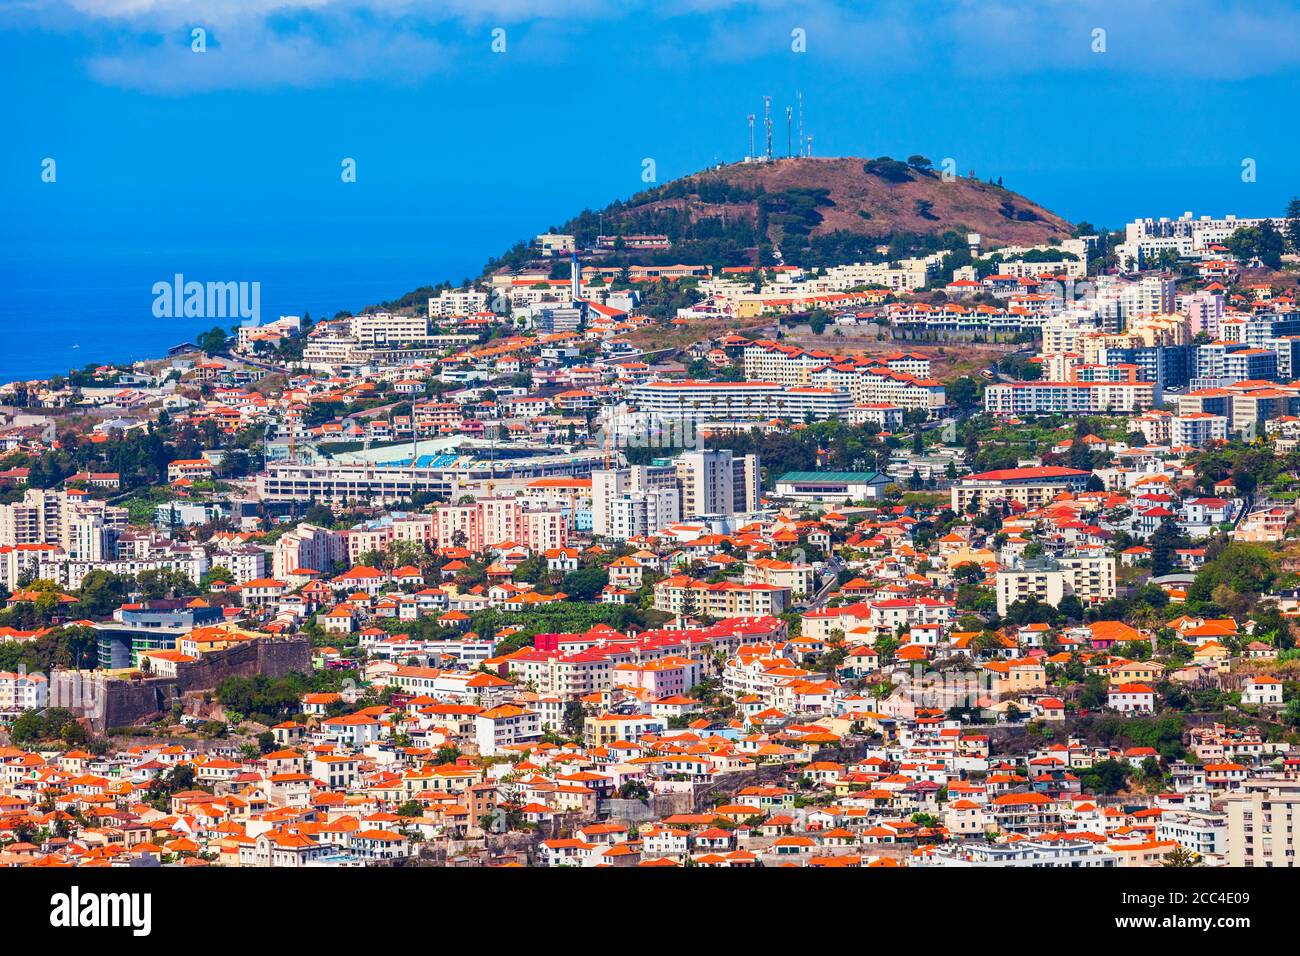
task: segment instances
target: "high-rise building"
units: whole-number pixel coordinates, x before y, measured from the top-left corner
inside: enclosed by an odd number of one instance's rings
[[[282,579],[291,574],[307,569],[326,574],[331,573],[335,561],[342,561],[347,554],[345,537],[339,533],[304,522],[280,537],[274,544],[272,559],[272,577]]]
[[[762,502],[758,456],[736,456],[728,449],[703,449],[685,453],[670,461],[659,461],[649,465],[592,471],[592,529],[594,535],[619,539],[652,533],[677,520],[691,521],[707,516],[723,516],[756,511]]]
[[[706,515],[731,515],[736,510],[734,503],[733,458],[730,449],[706,449],[684,453],[674,461],[677,479],[681,490],[681,514],[687,520]]]
[[[1178,310],[1189,318],[1189,335],[1194,336],[1203,333],[1213,340],[1218,338],[1225,307],[1223,294],[1199,291],[1178,297],[1177,304]]]
[[[84,493],[28,488],[21,501],[0,506],[0,547],[28,544],[57,544],[70,553],[79,548],[100,548],[112,558],[112,535],[126,529],[129,517],[126,509],[109,505],[100,500],[88,498]],[[101,532],[108,536],[93,546],[89,537],[78,537],[91,534],[86,528],[73,531],[77,518],[99,516]]]
[[[1244,781],[1236,792],[1229,794],[1224,801],[1227,816],[1226,865],[1230,867],[1295,867],[1297,836],[1300,832],[1300,781],[1275,777],[1262,777]]]
[[[113,547],[114,537],[113,530],[106,525],[102,514],[97,513],[71,514],[67,523],[68,555],[75,560],[90,561],[103,561],[112,559],[114,555]]]
[[[592,471],[592,531],[596,536],[620,539],[651,533],[681,518],[679,490],[675,467],[669,463]]]
[[[532,502],[520,497],[485,498],[466,504],[438,506],[435,513],[437,546],[442,547],[455,546],[464,547],[473,552],[480,552],[493,545],[509,542],[523,545],[536,552],[566,546],[568,542],[569,524],[567,512],[561,508],[546,507],[542,502]]]

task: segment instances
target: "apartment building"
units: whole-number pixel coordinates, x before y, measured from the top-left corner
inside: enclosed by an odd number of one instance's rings
[[[1231,867],[1296,867],[1297,836],[1300,832],[1300,781],[1275,777],[1260,777],[1242,781],[1239,787],[1224,798],[1227,821],[1225,864]]]
[[[60,542],[62,537],[63,514],[67,496],[62,492],[30,488],[25,491],[21,502],[0,505],[0,546]]]
[[[395,542],[403,541],[431,549],[438,546],[436,518],[432,515],[416,513],[393,512],[357,525],[340,533],[345,541],[347,560],[352,564],[360,563],[361,556],[372,551],[383,551]]]
[[[1227,838],[1226,814],[1218,812],[1187,809],[1176,811],[1165,810],[1160,815],[1155,835],[1156,840],[1162,842],[1175,841],[1185,849],[1208,860],[1219,861],[1225,851]]]
[[[794,563],[772,559],[759,558],[745,564],[743,569],[742,584],[765,584],[789,590],[793,597],[802,598],[812,593],[814,582],[814,573],[811,565]]]
[[[1270,381],[1276,378],[1278,361],[1278,351],[1272,347],[1252,347],[1242,342],[1230,341],[1216,341],[1199,346],[1196,353],[1196,373],[1192,385],[1196,388],[1221,387],[1245,381]]]
[[[649,534],[681,519],[680,500],[676,469],[672,464],[660,463],[619,469],[600,469],[592,472],[592,533],[597,536],[620,540]]]
[[[854,403],[848,392],[832,388],[783,384],[773,381],[718,382],[686,380],[682,381],[656,381],[632,386],[627,390],[628,398],[640,411],[656,415],[664,419],[703,422],[762,422],[777,418],[800,422],[807,420],[846,419]]]
[[[1193,337],[1204,332],[1212,341],[1220,337],[1220,323],[1224,315],[1225,301],[1223,293],[1200,291],[1177,297],[1177,310],[1188,318],[1188,335]]]
[[[438,318],[469,315],[486,310],[488,303],[488,292],[472,289],[452,289],[441,291],[439,295],[428,299],[428,317],[431,321]]]
[[[1172,416],[1169,420],[1169,440],[1172,446],[1184,446],[1203,448],[1212,442],[1226,440],[1228,433],[1228,420],[1226,416],[1203,413],[1190,413],[1186,415]]]
[[[537,712],[514,704],[502,704],[474,716],[475,738],[481,756],[492,757],[513,746],[538,740],[541,734],[540,718]]]
[[[1018,278],[1064,277],[1068,279],[1082,279],[1086,277],[1086,259],[1081,257],[1050,260],[1005,259],[997,265],[998,273]]]
[[[618,741],[636,741],[646,734],[661,734],[668,728],[665,719],[645,714],[622,715],[618,714],[605,714],[586,718],[583,725],[584,743],[589,747],[598,747],[607,746]]]
[[[595,535],[619,540],[651,534],[674,522],[709,515],[725,516],[756,511],[761,504],[761,480],[758,456],[736,456],[728,449],[702,449],[686,452],[673,460],[659,460],[649,465],[597,470],[592,473],[592,530]]]
[[[1020,567],[997,572],[996,583],[998,614],[1005,615],[1008,607],[1017,601],[1035,599],[1055,607],[1068,595],[1076,595],[1085,605],[1107,600],[1116,597],[1116,563],[1114,558],[1101,555],[1090,555],[1026,560]]]
[[[749,380],[775,382],[787,385],[798,385],[809,384],[811,374],[831,362],[835,356],[823,351],[808,351],[772,340],[757,340],[746,345],[741,353],[745,377]]]
[[[1221,217],[1202,216],[1196,217],[1189,211],[1176,218],[1165,217],[1137,219],[1125,225],[1125,247],[1136,246],[1147,252],[1161,248],[1159,240],[1172,240],[1185,241],[1185,246],[1179,244],[1178,249],[1186,248],[1186,255],[1208,251],[1211,246],[1223,244],[1238,228],[1257,227],[1268,221],[1279,231],[1285,230],[1286,218],[1258,218],[1240,217],[1231,214]]]
[[[985,410],[991,414],[1003,416],[1046,414],[1116,413],[1136,412],[1148,409],[1157,404],[1157,384],[1153,382],[1125,381],[1074,381],[1052,382],[1031,382],[990,384],[985,391]]]
[[[703,615],[719,619],[746,616],[779,616],[791,602],[789,589],[766,584],[739,584],[727,581],[710,584],[682,575],[674,575],[657,582],[654,588],[654,609],[678,615]]]
[[[946,395],[942,382],[881,366],[863,366],[842,363],[823,367],[810,375],[812,385],[848,392],[855,405],[872,405],[887,404],[909,409],[935,410],[946,404]]]
[[[972,506],[982,511],[995,502],[1017,501],[1032,509],[1040,507],[1055,499],[1062,491],[1077,492],[1085,490],[1091,472],[1057,466],[1040,466],[1026,468],[1002,469],[969,475],[954,483],[950,489],[952,510],[960,514]]]
[[[80,560],[104,560],[113,558],[116,536],[127,529],[129,515],[126,509],[109,505],[80,493],[39,489],[27,489],[21,501],[0,506],[0,547],[9,546],[48,544],[58,545],[73,558]]]
[[[361,347],[418,342],[426,340],[429,336],[429,321],[426,315],[404,315],[386,312],[377,312],[353,316],[348,321],[349,334]]]
[[[1158,445],[1168,445],[1171,441],[1173,416],[1170,412],[1158,409],[1151,409],[1138,416],[1133,417],[1129,422],[1130,431],[1137,431],[1143,435],[1147,443]]]
[[[734,456],[730,449],[706,449],[686,452],[674,460],[675,473],[681,496],[680,513],[687,521],[705,515],[728,515],[754,511],[758,509],[760,492],[757,456]]]
[[[603,509],[602,532],[595,532],[595,524],[593,520],[593,532],[613,540],[621,541],[655,534],[668,525],[678,520],[679,496],[675,489],[652,489],[645,491],[628,491],[613,495],[604,500]]]
[[[332,461],[310,464],[271,462],[257,477],[258,495],[266,503],[287,503],[314,500],[333,505],[361,500],[374,505],[394,504],[407,501],[417,492],[431,492],[452,498],[481,489],[490,482],[499,487],[514,484],[521,487],[540,478],[587,477],[605,458],[601,450],[582,449],[559,455],[542,455],[490,462],[463,456],[440,456],[426,463],[422,458],[414,466]]]
[[[495,544],[514,542],[539,553],[567,545],[570,525],[568,513],[562,509],[545,507],[544,503],[520,497],[483,498],[468,504],[440,505],[435,510],[435,535],[438,546],[459,546],[478,553]]]
[[[282,579],[306,569],[326,573],[330,572],[336,562],[341,562],[346,556],[345,537],[337,532],[304,522],[280,537],[274,544],[272,552],[272,578]]]
[[[19,672],[0,671],[0,714],[10,715],[17,714],[27,710],[38,710],[49,706],[49,681],[44,675]]]

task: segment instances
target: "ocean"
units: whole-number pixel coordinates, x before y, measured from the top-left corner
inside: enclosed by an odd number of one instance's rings
[[[244,243],[203,248],[157,249],[119,244],[50,253],[24,250],[0,256],[0,383],[45,378],[90,364],[121,363],[162,356],[170,347],[188,341],[217,324],[227,328],[240,324],[239,319],[156,318],[153,313],[155,282],[172,282],[178,272],[189,282],[259,282],[261,322],[308,312],[316,320],[395,298],[422,285],[478,274],[487,252],[407,247],[388,250],[341,251],[337,245],[305,252],[297,246],[291,254],[274,249],[252,251]]]

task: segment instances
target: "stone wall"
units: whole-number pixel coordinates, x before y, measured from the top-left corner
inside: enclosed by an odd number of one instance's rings
[[[292,671],[309,671],[311,667],[311,643],[306,637],[258,639],[205,654],[198,661],[178,664],[176,677],[150,677],[139,680],[108,679],[96,672],[55,671],[51,679],[51,705],[66,707],[79,716],[88,718],[96,731],[101,733],[109,728],[130,725],[168,710],[187,692],[212,690],[228,676],[250,677],[256,674],[278,677]]]

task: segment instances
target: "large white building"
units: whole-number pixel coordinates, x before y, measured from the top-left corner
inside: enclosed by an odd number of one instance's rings
[[[272,559],[272,577],[282,580],[301,570],[311,570],[326,574],[332,571],[334,563],[344,560],[346,553],[345,538],[339,533],[304,522],[280,537],[273,546]]]
[[[995,383],[985,389],[985,411],[997,415],[1112,413],[1138,412],[1156,405],[1156,384],[1152,382],[1067,381],[1063,382],[1039,382]]]
[[[1232,214],[1221,217],[1202,216],[1196,217],[1189,211],[1175,219],[1166,217],[1138,219],[1125,226],[1125,242],[1115,248],[1121,269],[1135,270],[1165,249],[1171,249],[1181,257],[1189,258],[1209,250],[1211,246],[1222,244],[1239,228],[1256,227],[1269,220],[1279,232],[1285,228],[1287,220],[1283,218],[1240,218]]]
[[[62,552],[61,558],[86,563],[108,561],[115,559],[117,536],[126,530],[128,522],[127,509],[108,505],[104,501],[88,498],[82,493],[39,489],[27,489],[22,500],[11,504],[0,505],[0,548],[31,548],[42,545],[52,545]],[[31,562],[52,560],[52,555],[30,551],[17,555],[28,559],[17,573],[32,569]]]
[[[997,572],[996,581],[998,615],[1005,615],[1009,607],[1017,601],[1034,599],[1055,607],[1068,595],[1074,595],[1085,604],[1109,600],[1116,596],[1116,563],[1113,557],[1101,555],[1078,555],[1052,559],[1026,560],[1021,567]]]
[[[675,468],[667,464],[634,466],[616,469],[600,469],[592,472],[592,534],[621,540],[651,532],[681,519],[680,500]]]
[[[1201,448],[1215,441],[1223,441],[1227,439],[1228,429],[1228,421],[1227,416],[1198,412],[1174,416],[1170,420],[1170,443],[1175,446],[1187,446]]]
[[[437,318],[455,316],[466,316],[486,309],[488,302],[488,292],[472,289],[454,289],[441,291],[438,296],[428,298],[428,318],[432,320]]]
[[[736,456],[728,449],[703,449],[684,453],[673,461],[675,472],[681,495],[680,512],[685,521],[708,515],[728,515],[751,512],[758,509],[760,496],[760,480],[757,456]]]
[[[848,363],[825,366],[811,374],[810,381],[814,385],[847,391],[856,406],[865,405],[887,404],[906,409],[919,409],[929,412],[940,408],[946,404],[945,388],[941,382],[881,366],[861,366]]]
[[[834,388],[786,385],[770,381],[720,382],[686,380],[682,381],[655,381],[633,386],[627,392],[629,401],[641,411],[669,420],[685,420],[699,422],[761,422],[776,418],[801,422],[807,419],[820,420],[835,418],[846,419],[855,402],[847,392]]]
[[[49,705],[49,680],[41,674],[30,674],[22,672],[10,672],[0,671],[0,714],[17,714],[26,710],[43,709]]]
[[[1226,796],[1224,804],[1227,814],[1226,864],[1231,867],[1295,867],[1297,863],[1297,836],[1300,832],[1300,781],[1273,777],[1245,781],[1237,791]]]
[[[349,321],[349,334],[362,346],[368,346],[417,342],[425,341],[429,335],[428,317],[421,315],[404,315],[386,312],[378,312],[353,316]]]
[[[762,498],[758,456],[736,456],[728,449],[702,449],[686,452],[670,461],[618,469],[602,469],[592,472],[592,530],[594,535],[620,540],[654,533],[679,520],[692,520],[705,516],[726,516],[757,511]]]
[[[377,505],[408,501],[415,492],[428,492],[452,498],[479,491],[491,484],[499,490],[524,486],[539,478],[585,477],[604,460],[603,451],[594,449],[580,449],[561,454],[486,461],[469,456],[440,455],[427,462],[381,464],[362,462],[325,461],[313,464],[271,462],[256,479],[259,498],[266,503],[287,503],[311,500],[329,504],[359,501]]]

